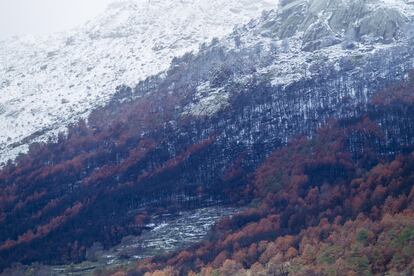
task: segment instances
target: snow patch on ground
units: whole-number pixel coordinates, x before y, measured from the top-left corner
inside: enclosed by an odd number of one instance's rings
[[[193,103],[186,107],[183,115],[204,116],[210,116],[214,114],[224,108],[228,103],[229,93],[222,87],[218,88],[214,88],[210,87],[210,83],[207,82],[202,84],[197,87],[197,91],[195,95],[194,103]]]

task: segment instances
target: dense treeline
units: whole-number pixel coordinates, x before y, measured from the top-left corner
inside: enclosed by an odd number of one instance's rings
[[[246,162],[245,146],[228,144],[216,135],[220,118],[186,118],[177,107],[184,106],[191,89],[178,87],[173,94],[160,92],[143,94],[137,99],[124,103],[112,102],[106,107],[94,111],[87,122],[82,121],[70,127],[66,136],[61,133],[56,141],[31,145],[29,153],[19,157],[15,164],[9,163],[0,172],[0,269],[14,262],[30,263],[34,261],[53,263],[80,261],[85,258],[86,249],[98,240],[108,247],[114,245],[127,235],[138,235],[144,227],[136,218],[148,213],[162,212],[167,208],[171,211],[180,208],[191,208],[228,201],[235,202],[240,198],[239,193],[234,191],[234,187],[242,187],[245,181],[243,171],[253,169],[252,161]],[[128,93],[129,88],[121,86],[119,94]],[[116,105],[116,114],[112,113],[112,105]],[[203,127],[207,124],[212,127],[207,130]],[[231,188],[232,194],[226,194]]]
[[[7,164],[0,172],[0,270],[14,262],[30,263],[36,261],[51,263],[75,262],[84,260],[87,248],[98,240],[106,247],[112,246],[128,235],[139,235],[145,226],[136,219],[144,214],[184,208],[191,208],[218,202],[248,202],[255,193],[242,193],[252,171],[273,151],[298,134],[310,135],[331,116],[340,117],[353,117],[368,109],[375,125],[380,119],[383,130],[387,130],[387,137],[372,151],[395,152],[402,150],[401,145],[412,143],[412,110],[410,106],[402,110],[398,106],[374,104],[367,108],[364,95],[353,91],[367,91],[366,83],[355,79],[352,75],[334,71],[320,77],[296,82],[288,87],[274,87],[254,73],[248,84],[241,85],[230,80],[223,84],[221,80],[230,78],[228,70],[198,72],[193,66],[203,64],[210,55],[200,57],[186,56],[174,66],[164,79],[150,78],[133,90],[127,87],[120,87],[118,93],[107,106],[94,111],[87,122],[82,121],[70,127],[65,135],[61,134],[56,141],[31,145],[28,154],[20,156],[16,162]],[[213,86],[224,85],[230,94],[227,107],[210,116],[191,116],[186,108],[195,102],[194,96],[199,84],[208,80]],[[215,68],[229,59],[223,49],[211,48],[215,60],[209,62],[209,68]],[[362,132],[360,136],[350,137],[349,145],[357,155],[368,137]],[[370,87],[371,91],[386,84],[391,80],[383,79]],[[193,62],[184,62],[187,57]],[[377,114],[385,114],[376,119]]]
[[[411,205],[410,209],[396,214],[387,213],[379,220],[373,220],[363,215],[358,216],[355,220],[349,220],[344,223],[332,222],[323,219],[317,226],[306,228],[297,235],[284,235],[270,241],[264,240],[252,244],[247,248],[239,250],[233,255],[222,255],[221,259],[214,259],[219,263],[201,267],[200,274],[189,272],[188,275],[223,275],[229,276],[236,275],[274,275],[279,276],[300,275],[384,275],[385,271],[392,275],[412,275],[414,268],[413,256],[414,236],[414,213]],[[166,268],[145,274],[161,276],[166,275],[180,275],[179,270],[166,264]],[[127,275],[142,275],[141,272],[131,271],[127,272],[108,272],[118,276]],[[249,262],[248,269],[244,264]],[[147,263],[147,269],[151,267]]]
[[[245,189],[245,193],[256,195],[251,208],[230,218],[222,219],[213,229],[209,240],[179,252],[138,262],[136,269],[128,274],[137,275],[152,271],[156,275],[184,275],[199,272],[203,275],[381,275],[385,273],[405,273],[410,276],[414,271],[414,138],[414,103],[413,99],[414,85],[410,83],[383,91],[375,96],[366,113],[359,117],[333,121],[321,129],[311,138],[299,138],[273,153],[256,171],[253,180]]]

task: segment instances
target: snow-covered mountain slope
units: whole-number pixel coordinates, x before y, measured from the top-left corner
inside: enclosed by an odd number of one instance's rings
[[[231,95],[229,87],[235,83],[245,86],[254,78],[266,79],[274,86],[286,87],[300,81],[310,80],[334,74],[342,74],[355,75],[354,81],[366,73],[366,88],[371,80],[374,84],[379,79],[397,80],[403,71],[414,67],[414,57],[407,47],[411,47],[414,40],[414,1],[408,0],[286,0],[281,2],[278,8],[263,14],[263,16],[236,30],[213,46],[227,53],[225,60],[214,73],[229,80],[220,85],[212,84],[211,78],[199,85],[194,100],[186,108],[184,115],[212,115],[226,106]],[[305,110],[322,100],[316,97],[314,103],[302,103]],[[349,96],[356,101],[362,101],[357,94],[361,91],[353,91]],[[398,63],[398,69],[391,66],[392,62]],[[367,99],[368,87],[363,98]],[[388,66],[378,65],[382,63],[388,63]],[[394,61],[386,60],[392,57]]]
[[[106,102],[116,90],[117,85],[132,85],[149,76],[163,71],[168,68],[172,59],[190,51],[197,51],[201,43],[210,41],[214,37],[220,38],[230,33],[235,25],[247,23],[250,19],[258,16],[265,10],[273,9],[277,6],[278,0],[175,0],[129,0],[115,2],[109,6],[105,13],[75,30],[46,37],[26,37],[9,39],[0,42],[0,162],[14,158],[18,153],[26,151],[30,142],[45,139],[63,130],[69,124],[87,116],[91,109]]]

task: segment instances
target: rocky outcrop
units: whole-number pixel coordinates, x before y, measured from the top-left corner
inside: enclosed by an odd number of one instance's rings
[[[364,43],[373,42],[391,43],[397,40],[401,37],[403,27],[409,20],[404,10],[384,2],[371,0],[367,1],[351,0],[344,1],[338,0],[313,0],[309,1],[299,0],[294,1],[282,1],[281,6],[272,26],[274,31],[274,35],[280,39],[284,39],[292,36],[299,32],[304,33],[303,42],[303,49],[307,51],[311,51],[336,44],[346,39],[350,39]]]

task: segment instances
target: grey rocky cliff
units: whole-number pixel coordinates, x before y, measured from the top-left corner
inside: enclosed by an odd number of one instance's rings
[[[274,35],[280,39],[288,38],[294,35],[298,32],[304,32],[303,47],[306,50],[313,50],[332,45],[340,42],[348,38],[347,34],[354,34],[352,38],[357,41],[365,42],[378,41],[376,42],[390,43],[400,38],[402,27],[410,21],[402,10],[377,0],[359,1],[361,0],[314,0],[310,1],[302,0],[294,1],[282,1],[276,20],[272,24],[272,31]]]

